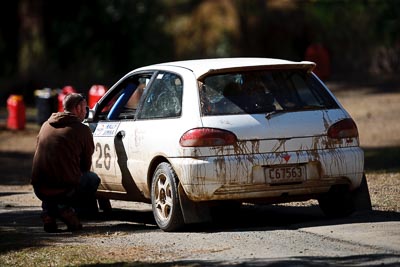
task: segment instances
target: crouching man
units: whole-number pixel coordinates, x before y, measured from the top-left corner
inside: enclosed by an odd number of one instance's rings
[[[55,219],[59,219],[67,225],[68,231],[74,231],[82,229],[82,225],[73,207],[80,206],[88,206],[89,202],[93,204],[95,200],[95,194],[100,182],[99,177],[94,173],[89,171],[92,163],[91,158],[94,151],[94,146],[92,134],[89,128],[82,123],[86,115],[87,109],[87,103],[84,97],[79,94],[73,93],[66,96],[63,101],[64,112],[53,113],[47,121],[42,126],[38,135],[36,149],[33,160],[32,175],[32,184],[36,195],[42,202],[42,212],[41,217],[44,224],[44,230],[47,232],[60,232]]]

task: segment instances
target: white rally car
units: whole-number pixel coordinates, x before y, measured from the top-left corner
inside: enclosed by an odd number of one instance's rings
[[[99,101],[90,112],[86,122],[93,131],[95,150],[93,157],[93,169],[102,179],[97,195],[102,199],[116,199],[151,203],[156,222],[163,231],[177,230],[185,224],[210,220],[210,207],[229,205],[233,203],[274,203],[314,199],[318,199],[321,208],[328,216],[344,216],[360,209],[372,209],[364,169],[364,154],[359,145],[358,132],[355,123],[328,89],[313,73],[314,63],[262,58],[221,58],[164,63],[144,67],[131,71],[116,83]]]

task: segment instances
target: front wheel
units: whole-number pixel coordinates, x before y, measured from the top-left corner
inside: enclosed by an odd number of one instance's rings
[[[152,180],[151,193],[152,209],[155,220],[160,229],[164,231],[176,231],[184,225],[184,221],[180,204],[177,187],[178,183],[178,178],[171,165],[164,162],[158,165],[153,176]]]

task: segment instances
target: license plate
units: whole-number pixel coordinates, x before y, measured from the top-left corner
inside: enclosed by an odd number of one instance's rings
[[[266,167],[264,170],[265,175],[268,183],[275,184],[292,183],[304,181],[306,178],[306,170],[305,166],[297,165],[295,166],[286,166]]]

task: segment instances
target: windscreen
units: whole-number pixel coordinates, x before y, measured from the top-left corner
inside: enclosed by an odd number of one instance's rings
[[[296,111],[326,109],[331,109],[338,108],[336,103],[322,85],[311,73],[301,70],[259,70],[255,71],[250,71],[220,74],[208,76],[200,83],[200,94],[202,113],[204,115],[218,115],[247,114],[268,113],[276,111]]]

